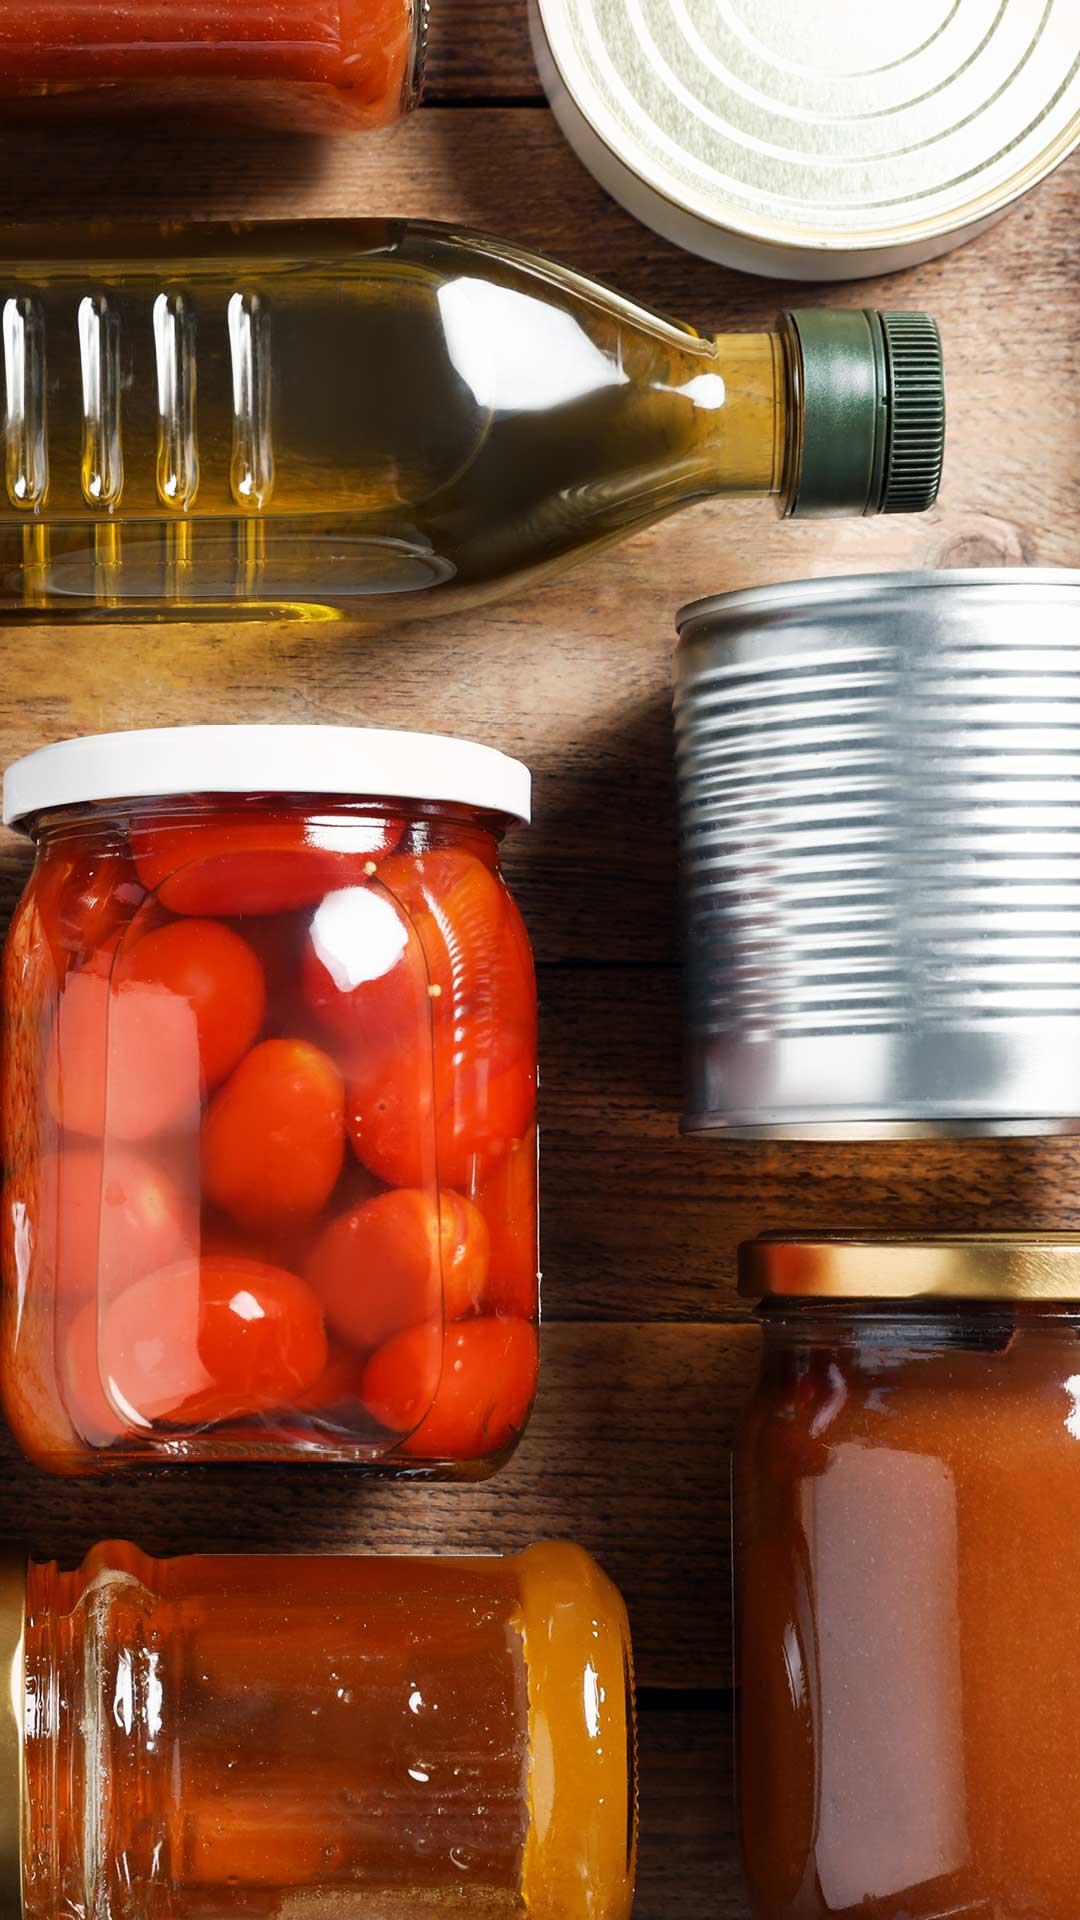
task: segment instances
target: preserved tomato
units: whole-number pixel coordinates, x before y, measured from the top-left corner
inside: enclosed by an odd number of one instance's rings
[[[448,1320],[457,1320],[478,1309],[485,1291],[490,1257],[490,1233],[482,1214],[467,1198],[444,1189],[438,1202],[421,1189],[393,1189],[337,1217],[322,1233],[306,1270],[309,1280],[324,1306],[329,1324],[360,1351],[374,1348],[405,1324],[422,1322],[442,1310]]]
[[[4,1372],[9,1418],[27,1450],[49,1468],[76,1472],[133,1459],[323,1458],[404,1471],[484,1471],[509,1450],[529,1414],[537,1373],[536,982],[521,920],[499,871],[498,844],[509,819],[525,815],[523,771],[484,748],[343,729],[276,729],[256,790],[213,794],[245,729],[187,729],[178,749],[169,735],[112,736],[100,763],[109,801],[89,783],[85,801],[54,805],[32,758],[16,769],[6,815],[36,835],[38,863],[13,925],[4,972],[9,1073],[5,1087]],[[191,783],[154,799],[142,783],[190,744]],[[399,761],[410,775],[378,799],[356,799],[325,783],[346,769],[371,793]],[[455,798],[421,802],[434,752]]]
[[[369,1411],[384,1425],[408,1436],[403,1443],[406,1451],[430,1460],[472,1460],[504,1451],[520,1433],[531,1405],[537,1360],[536,1332],[530,1323],[509,1318],[482,1318],[443,1330],[436,1322],[414,1327],[388,1341],[373,1358],[364,1374],[362,1394]]]

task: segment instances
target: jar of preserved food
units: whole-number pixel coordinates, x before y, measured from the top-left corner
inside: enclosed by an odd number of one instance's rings
[[[5,123],[125,115],[161,120],[166,113],[286,130],[307,131],[383,128],[410,111],[421,85],[428,0],[237,0],[79,0],[0,0],[0,91]]]
[[[22,1912],[26,1920],[96,1912],[147,1920],[314,1912],[340,1920],[467,1912],[509,1920],[624,1920],[631,1910],[635,1853],[634,1716],[629,1632],[620,1596],[584,1551],[544,1544],[513,1558],[188,1558],[156,1562],[123,1542],[97,1547],[77,1573],[32,1564],[26,1578],[9,1563],[0,1591],[0,1652],[13,1683],[0,1700],[0,1870],[5,1913]]]
[[[934,1241],[752,1243],[741,1250],[741,1287],[763,1299],[764,1351],[760,1382],[741,1429],[735,1468],[741,1837],[755,1920],[806,1920],[857,1913],[862,1920],[935,1920],[946,1914],[1074,1920],[1080,1876],[1080,1836],[1074,1811],[1080,1756],[1080,1671],[1076,1659],[1076,1544],[1080,1536],[1080,1238],[967,1237]]]
[[[530,811],[527,770],[488,748],[438,737],[343,728],[209,727],[115,734],[48,747],[13,766],[5,781],[5,818],[33,836],[38,859],[10,930],[5,963],[3,1391],[9,1420],[24,1449],[43,1466],[69,1472],[132,1462],[307,1458],[361,1463],[401,1473],[483,1475],[512,1450],[532,1403],[537,1367],[536,996],[528,937],[498,867],[501,834]]]

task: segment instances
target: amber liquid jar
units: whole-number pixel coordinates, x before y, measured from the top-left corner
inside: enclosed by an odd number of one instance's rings
[[[0,1733],[0,1755],[8,1771],[2,1850],[5,1906],[35,1920],[90,1913],[128,1920],[319,1914],[323,1920],[395,1920],[453,1912],[507,1920],[622,1920],[631,1910],[635,1845],[634,1742],[630,1644],[621,1598],[586,1554],[570,1545],[542,1545],[510,1559],[148,1558],[128,1543],[99,1546],[76,1573],[32,1564],[27,1575],[7,1569],[2,1626],[14,1678]]]
[[[1080,1866],[1075,1784],[1080,1773],[1080,1667],[1075,1659],[1080,1488],[1080,1239],[1049,1242],[993,1237],[921,1243],[752,1244],[742,1250],[742,1286],[765,1300],[762,1371],[739,1437],[735,1469],[741,1836],[754,1920],[938,1920],[949,1914],[1000,1920],[1076,1920]]]

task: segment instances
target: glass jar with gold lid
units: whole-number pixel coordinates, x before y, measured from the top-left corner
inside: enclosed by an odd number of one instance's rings
[[[740,1250],[740,1289],[760,1300],[764,1339],[760,1376],[736,1445],[735,1502],[741,1838],[755,1920],[809,1920],[858,1913],[861,1920],[936,1920],[944,1914],[1075,1920],[1080,1872],[1080,1828],[1075,1813],[1080,1763],[1080,1661],[1077,1656],[1080,1537],[1080,1237],[971,1236],[928,1240],[753,1241]]]

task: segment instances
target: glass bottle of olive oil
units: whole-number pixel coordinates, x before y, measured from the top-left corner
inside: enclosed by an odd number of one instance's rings
[[[944,399],[938,331],[927,315],[813,311],[785,315],[776,332],[705,337],[649,313],[579,275],[510,245],[431,223],[374,220],[285,226],[95,229],[93,237],[10,231],[0,237],[3,372],[0,610],[72,617],[269,611],[387,619],[479,602],[527,582],[692,502],[717,494],[775,496],[785,513],[917,511],[933,503],[941,469]]]

